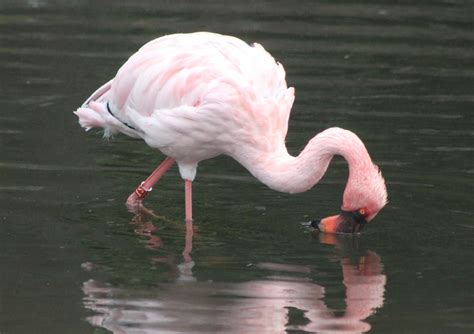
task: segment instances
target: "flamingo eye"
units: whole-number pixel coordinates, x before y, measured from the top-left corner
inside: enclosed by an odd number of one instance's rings
[[[367,214],[367,210],[366,208],[362,208],[360,209],[359,210],[359,214],[365,217]]]

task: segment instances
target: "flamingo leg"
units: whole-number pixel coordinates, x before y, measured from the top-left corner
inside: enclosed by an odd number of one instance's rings
[[[192,181],[188,180],[185,180],[185,221],[188,222],[192,222]]]
[[[128,198],[127,201],[127,206],[134,207],[140,204],[146,196],[152,189],[153,185],[155,185],[158,181],[170,168],[174,163],[175,159],[168,157],[152,172],[152,173],[146,180],[142,182]]]

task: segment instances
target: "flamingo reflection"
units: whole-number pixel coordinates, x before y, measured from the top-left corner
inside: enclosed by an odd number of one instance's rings
[[[192,223],[187,223],[185,243],[182,262],[174,266],[177,278],[174,283],[162,284],[159,289],[142,291],[134,289],[117,288],[95,280],[86,281],[83,285],[85,307],[97,313],[87,319],[92,325],[102,327],[115,333],[282,333],[294,330],[322,333],[330,332],[341,333],[361,333],[369,331],[371,327],[365,320],[383,305],[386,278],[382,271],[381,259],[376,253],[369,251],[362,255],[341,255],[337,256],[342,269],[346,308],[343,315],[337,314],[324,303],[325,289],[309,278],[311,271],[310,266],[269,263],[261,263],[256,266],[272,274],[263,279],[240,283],[199,282],[193,277],[192,270],[194,263],[191,257],[193,229]],[[155,234],[156,230],[151,222],[134,219],[137,225],[136,233],[148,236],[147,247],[161,247],[163,241]],[[348,253],[346,242],[351,239],[321,235],[320,242],[333,245],[341,254]],[[158,260],[171,265],[172,257]]]

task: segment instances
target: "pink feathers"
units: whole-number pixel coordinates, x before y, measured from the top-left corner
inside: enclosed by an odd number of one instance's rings
[[[103,118],[94,108],[90,107],[86,108],[79,108],[75,113],[79,118],[79,124],[87,131],[91,129],[92,128],[105,127],[106,125]]]
[[[297,157],[289,155],[285,146],[289,115],[294,99],[294,89],[287,87],[284,68],[259,44],[249,45],[237,38],[209,33],[202,32],[190,34],[180,34],[165,36],[147,43],[120,68],[115,78],[97,90],[76,113],[83,128],[102,127],[109,133],[121,132],[132,137],[142,138],[147,144],[177,161],[182,178],[191,181],[195,178],[198,162],[225,153],[241,163],[258,179],[275,190],[293,193],[305,191],[311,188],[321,179],[334,155],[341,155],[348,161],[350,173],[344,196],[343,210],[367,209],[369,213],[367,220],[372,219],[388,200],[384,180],[372,161],[362,141],[352,132],[337,128],[328,129],[314,137]]]

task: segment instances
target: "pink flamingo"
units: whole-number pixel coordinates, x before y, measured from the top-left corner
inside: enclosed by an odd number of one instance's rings
[[[249,45],[234,37],[204,32],[168,35],[151,41],[139,49],[119,70],[116,76],[93,93],[75,113],[79,118],[80,125],[87,130],[97,127],[103,127],[105,137],[119,132],[135,138],[141,138],[151,147],[159,149],[167,157],[146,180],[142,182],[126,201],[129,207],[139,207],[147,193],[176,161],[181,176],[185,181],[185,221],[192,221],[192,185],[199,162],[222,154],[229,155],[240,163],[259,180],[274,190],[290,193],[304,192],[311,188],[321,179],[334,155],[342,155],[349,164],[349,177],[344,193],[341,213],[311,224],[324,232],[357,232],[383,208],[387,201],[386,187],[378,167],[374,165],[363,143],[353,132],[338,128],[330,128],[316,135],[297,157],[290,156],[285,146],[289,115],[294,99],[294,87],[287,88],[284,68],[259,44]]]

